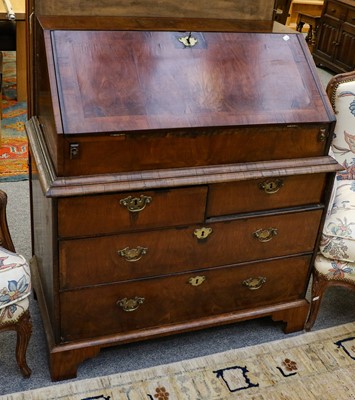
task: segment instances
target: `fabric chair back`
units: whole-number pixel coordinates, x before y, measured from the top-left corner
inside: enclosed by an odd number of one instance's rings
[[[332,143],[332,147],[333,155],[340,164],[344,166],[345,170],[338,173],[337,178],[339,180],[351,180],[355,178],[355,71],[348,73],[339,75],[327,88],[327,93],[329,97],[336,115],[337,120],[334,132],[334,137]]]
[[[19,303],[22,300],[29,296],[31,292],[31,279],[29,266],[23,256],[9,251],[1,247],[0,248],[0,310],[13,304]]]

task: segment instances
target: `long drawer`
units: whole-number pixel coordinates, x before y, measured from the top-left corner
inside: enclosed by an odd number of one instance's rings
[[[307,211],[220,221],[203,225],[196,225],[183,228],[151,231],[103,237],[60,241],[60,283],[62,289],[161,275],[255,260],[301,253],[313,252],[322,210]]]
[[[139,230],[165,226],[184,225],[203,222],[206,206],[207,186],[200,186],[184,189],[147,191],[96,196],[92,196],[60,199],[58,203],[58,231],[60,237],[69,237],[115,233],[130,230]]]
[[[64,154],[65,154],[63,175],[68,176],[123,172],[128,171],[151,170],[167,168],[177,168],[259,161],[320,156],[326,152],[326,141],[322,140],[323,136],[328,134],[329,126],[317,124],[292,125],[279,125],[233,128],[196,130],[195,132],[179,130],[154,133],[150,132],[137,134],[121,133],[106,137],[103,142],[102,136],[90,135],[90,139],[83,137],[68,138],[65,142]],[[72,159],[70,150],[73,145],[79,146],[80,157]]]
[[[108,285],[61,293],[60,297],[61,317],[61,336],[63,341],[96,337],[109,334],[179,323],[209,316],[232,312],[246,307],[250,309],[262,305],[275,304],[300,298],[303,294],[311,256],[301,256],[251,264],[242,266],[204,270],[165,277]]]

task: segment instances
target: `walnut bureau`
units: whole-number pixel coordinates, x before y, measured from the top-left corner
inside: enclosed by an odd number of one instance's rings
[[[80,362],[97,354],[103,347],[266,316],[285,323],[285,332],[302,330],[309,309],[305,294],[337,163],[327,155],[335,119],[302,36],[262,33],[147,31],[99,29],[100,20],[85,29],[55,28],[49,19],[39,17],[34,105],[35,114],[26,125],[31,151],[31,188],[34,256],[32,264],[35,286],[48,340],[51,375],[56,380],[74,377]]]

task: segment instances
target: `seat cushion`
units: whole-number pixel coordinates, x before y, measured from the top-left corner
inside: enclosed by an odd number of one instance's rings
[[[31,289],[31,279],[29,266],[24,257],[0,247],[0,310],[13,304],[18,303],[30,295]]]
[[[325,257],[336,260],[340,260],[350,262],[355,262],[355,181],[349,180],[337,181],[336,195],[335,193],[334,202],[331,211],[327,216],[324,226],[320,246],[320,251]]]
[[[0,310],[0,328],[5,325],[16,323],[21,317],[29,307],[29,300],[28,296],[17,303],[9,305],[10,306],[5,307]]]
[[[314,265],[316,270],[324,277],[328,280],[337,280],[350,283],[355,285],[355,263],[346,262],[342,261],[329,259],[320,254],[318,254],[315,260],[315,264]]]

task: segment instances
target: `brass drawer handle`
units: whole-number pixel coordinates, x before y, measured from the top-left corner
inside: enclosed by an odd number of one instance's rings
[[[118,254],[122,257],[127,261],[130,262],[134,262],[138,261],[146,254],[147,254],[148,249],[140,246],[135,247],[137,248],[131,248],[127,247],[121,250],[118,250]]]
[[[273,194],[278,192],[283,186],[283,184],[284,184],[282,179],[275,179],[273,180],[267,180],[259,184],[259,189],[264,191],[265,193],[269,194]]]
[[[194,234],[199,240],[204,240],[213,232],[212,228],[202,227],[203,228],[199,228],[195,229]]]
[[[259,276],[261,277],[252,277],[247,279],[242,282],[242,285],[246,287],[250,290],[256,290],[261,288],[262,286],[266,281],[266,277]]]
[[[145,209],[146,206],[152,202],[152,197],[143,195],[142,194],[139,198],[137,197],[127,196],[129,197],[120,200],[120,204],[128,209],[128,211],[133,212],[131,213],[139,212]]]
[[[192,277],[188,280],[189,281],[187,282],[193,286],[198,286],[205,282],[206,281],[206,277],[204,276],[197,276],[196,277]]]
[[[254,232],[253,234],[254,238],[255,238],[261,242],[267,242],[271,240],[272,238],[278,234],[278,230],[275,228],[268,228],[266,229],[260,229]]]
[[[145,301],[145,298],[139,297],[136,296],[134,299],[130,299],[124,298],[120,300],[118,300],[116,304],[122,308],[125,312],[131,312],[137,310],[140,305]]]

